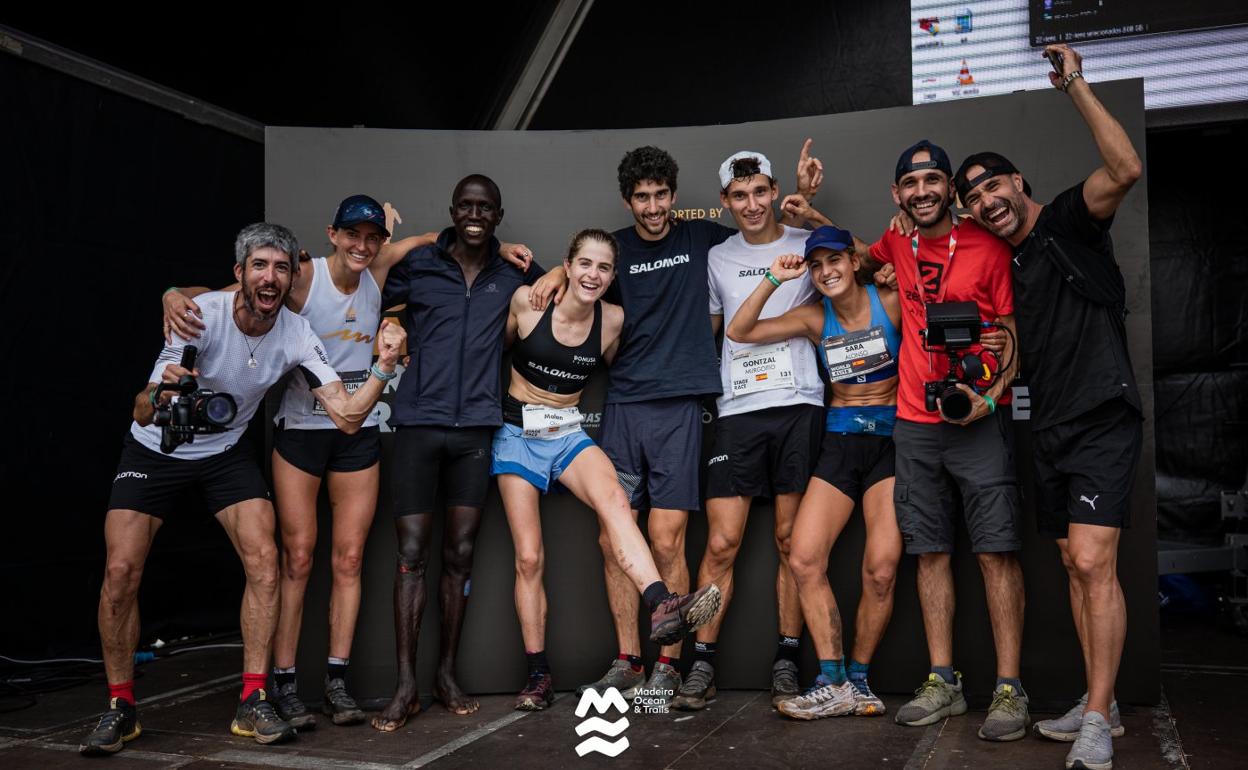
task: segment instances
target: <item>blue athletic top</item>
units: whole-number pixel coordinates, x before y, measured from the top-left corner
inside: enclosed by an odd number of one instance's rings
[[[887,348],[893,360],[891,364],[873,372],[856,377],[851,381],[856,384],[860,384],[879,381],[897,376],[897,367],[896,362],[899,354],[901,339],[900,332],[892,322],[880,300],[875,286],[869,284],[866,288],[870,299],[871,312],[869,329],[879,325],[883,327]],[[839,322],[830,299],[823,296],[824,315],[823,338],[847,334]],[[821,352],[819,357],[826,371],[828,366],[826,358]]]
[[[892,405],[882,406],[832,407],[827,410],[825,431],[837,433],[851,433],[888,436],[892,434],[896,418],[896,407]],[[866,288],[869,295],[871,306],[870,328],[882,325],[888,350],[894,362],[876,371],[853,378],[852,382],[856,384],[880,381],[897,375],[897,363],[901,341],[900,333],[889,317],[879,298],[877,288],[868,284]],[[822,334],[825,338],[847,333],[837,319],[830,300],[826,295],[823,299],[825,320]],[[819,358],[827,370],[827,361],[821,350]]]

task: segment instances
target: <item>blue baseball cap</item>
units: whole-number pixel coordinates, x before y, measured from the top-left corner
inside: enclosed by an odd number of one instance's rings
[[[808,258],[816,250],[822,248],[838,251],[853,248],[854,240],[850,232],[833,226],[824,225],[817,228],[809,235],[805,243],[804,257]]]
[[[347,227],[366,222],[376,225],[386,237],[390,237],[390,233],[386,227],[386,219],[383,207],[374,199],[366,195],[352,195],[341,202],[338,206],[332,226],[336,229]]]
[[[922,139],[907,149],[900,155],[896,165],[894,183],[899,182],[904,175],[917,170],[934,169],[942,171],[949,177],[953,177],[953,171],[949,157],[944,149],[926,139]],[[928,161],[913,162],[913,157],[918,151],[926,150],[930,157]]]

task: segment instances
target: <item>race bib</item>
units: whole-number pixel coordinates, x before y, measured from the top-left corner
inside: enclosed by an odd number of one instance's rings
[[[842,381],[862,376],[883,368],[893,363],[894,359],[888,350],[883,326],[876,326],[869,329],[823,338],[822,347],[827,365],[829,376],[832,381]]]
[[[368,370],[345,372],[338,372],[348,397],[354,394],[368,379],[370,373]],[[312,414],[318,416],[328,417],[328,413],[322,403],[314,397],[313,401]]]
[[[788,340],[768,345],[757,345],[733,352],[730,364],[731,396],[735,397],[782,388],[794,388],[795,381],[789,344]]]
[[[526,438],[547,439],[555,439],[581,430],[581,424],[584,418],[577,407],[559,408],[534,404],[524,404],[523,409],[523,434]]]

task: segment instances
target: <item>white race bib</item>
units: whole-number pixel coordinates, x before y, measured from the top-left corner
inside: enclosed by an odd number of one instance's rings
[[[346,372],[338,372],[348,397],[354,394],[368,380],[370,373],[369,369],[360,371]],[[314,397],[313,402],[312,414],[318,416],[328,416],[328,413],[322,403]]]
[[[583,416],[577,407],[559,408],[534,404],[524,404],[523,409],[523,434],[526,438],[547,439],[555,439],[581,430]]]
[[[865,375],[885,367],[894,362],[888,348],[882,325],[868,329],[824,338],[822,344],[830,380],[841,381]]]
[[[731,396],[735,397],[782,388],[795,388],[795,381],[789,344],[788,340],[777,343],[752,346],[733,352],[730,364]]]

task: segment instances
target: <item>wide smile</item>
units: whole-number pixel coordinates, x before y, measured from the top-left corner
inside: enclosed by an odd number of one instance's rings
[[[995,227],[1000,227],[1005,225],[1011,220],[1013,215],[1010,207],[1003,203],[985,210],[984,217],[986,222]]]
[[[937,211],[939,202],[936,197],[926,198],[927,199],[912,200],[910,206],[912,213],[919,218],[923,218]]]
[[[264,287],[257,290],[255,296],[258,304],[266,308],[271,308],[276,306],[279,300],[280,294],[276,289],[269,287]]]
[[[348,256],[351,261],[362,264],[367,264],[370,260],[370,256],[362,252],[354,251],[349,251]]]
[[[468,224],[464,226],[464,233],[471,237],[479,237],[484,234],[485,229],[482,225],[474,224]]]

